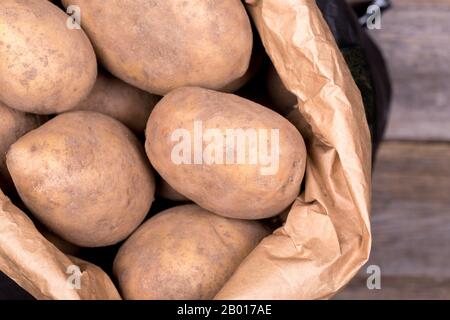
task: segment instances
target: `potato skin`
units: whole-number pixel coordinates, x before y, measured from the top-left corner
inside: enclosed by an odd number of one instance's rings
[[[189,199],[184,196],[171,187],[164,179],[160,178],[156,191],[156,195],[162,198],[174,201],[184,202],[185,201],[189,201]]]
[[[38,116],[21,112],[10,108],[0,102],[0,187],[3,191],[8,192],[14,187],[6,165],[6,155],[11,145],[27,132],[36,128],[41,124],[41,120]]]
[[[114,274],[118,280],[122,295],[126,299],[212,299],[229,278],[242,261],[260,241],[264,237],[268,234],[268,230],[259,222],[225,218],[213,214],[195,205],[185,205],[169,209],[158,214],[147,221],[124,243],[115,259],[113,268]]]
[[[155,184],[153,174],[141,146],[132,132],[119,122],[107,116],[98,113],[83,111],[61,114],[37,129],[28,133],[12,145],[7,155],[7,165],[20,196],[32,213],[53,232],[68,241],[80,246],[93,247],[111,245],[124,239],[141,223],[148,212],[154,197]]]
[[[78,110],[95,111],[110,116],[121,122],[136,133],[140,133],[144,132],[148,118],[153,108],[160,98],[132,86],[114,77],[107,73],[101,72],[99,74],[94,87],[87,97],[76,106],[73,110]]]
[[[105,1],[93,0],[63,0],[63,5],[79,5],[83,14],[81,24],[93,43],[99,58],[109,71],[117,77],[137,87],[154,94],[163,95],[176,88],[188,85],[203,87],[220,90],[244,75],[249,65],[253,41],[250,21],[240,0],[151,0],[136,0],[132,1],[112,0]]]
[[[81,249],[77,246],[73,244],[68,242],[47,229],[45,226],[41,225],[36,225],[36,222],[35,225],[40,233],[51,243],[57,248],[64,253],[68,255],[75,256],[79,254]]]
[[[186,87],[175,90],[163,98],[155,107],[148,121],[146,132],[146,152],[153,166],[164,179],[177,191],[207,210],[228,217],[244,219],[258,219],[271,217],[279,213],[291,204],[298,195],[304,174],[306,158],[306,151],[303,139],[297,129],[284,118],[270,109],[234,95],[193,87]],[[172,133],[180,128],[188,130],[193,141],[195,135],[193,131],[194,121],[202,121],[203,129],[219,128],[222,133],[227,129],[252,128],[256,129],[279,130],[279,165],[276,174],[261,175],[261,163],[254,165],[248,163],[242,164],[177,164],[172,161],[172,151],[179,141],[172,141]]]
[[[12,108],[27,112],[42,114],[49,114],[62,112],[71,109],[87,95],[95,82],[97,71],[96,57],[92,47],[87,37],[82,30],[77,29],[71,30],[66,25],[68,17],[64,12],[48,1],[36,0],[2,0],[0,12],[0,88],[0,100]]]

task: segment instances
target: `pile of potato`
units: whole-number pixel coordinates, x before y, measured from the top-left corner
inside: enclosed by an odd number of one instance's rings
[[[243,87],[253,74],[251,65],[254,34],[244,6],[240,0],[107,0],[68,0],[56,1],[36,0],[1,0],[0,6],[0,187],[7,193],[17,193],[33,217],[64,240],[81,247],[101,247],[123,242],[114,263],[114,273],[124,299],[212,299],[243,260],[270,231],[263,219],[274,217],[288,209],[299,193],[305,170],[306,149],[300,132],[281,115],[261,105],[231,93]],[[260,163],[177,163],[173,161],[174,140],[173,132],[179,129],[194,136],[195,122],[201,122],[204,129],[217,129],[222,133],[229,129],[276,129],[279,133],[277,150],[279,170],[263,175]],[[150,217],[148,215],[156,194],[181,203]],[[72,28],[64,8],[79,10],[82,28]]]

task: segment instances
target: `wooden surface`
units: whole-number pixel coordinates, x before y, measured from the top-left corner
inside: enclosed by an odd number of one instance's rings
[[[387,131],[387,139],[432,140],[450,140],[450,0],[393,0],[393,8],[382,15],[382,29],[369,32],[381,47],[387,59],[393,82],[394,92],[391,119]]]
[[[450,15],[450,0],[393,0],[393,9],[382,15],[382,29],[369,32],[381,47],[388,63],[394,88],[392,110],[386,136],[388,141],[383,143],[379,152],[373,178],[373,199],[372,222],[373,242],[371,256],[368,263],[343,291],[337,295],[335,299],[450,299]],[[366,283],[369,275],[366,271],[368,265],[378,265],[381,270],[381,290],[369,290]]]
[[[384,142],[379,152],[373,180],[373,199],[372,222],[373,241],[371,257],[367,265],[378,265],[381,269],[381,290],[368,290],[366,284],[367,275],[365,266],[356,278],[335,298],[342,299],[375,299],[410,298],[417,299],[421,298],[450,299],[450,143],[394,142]]]

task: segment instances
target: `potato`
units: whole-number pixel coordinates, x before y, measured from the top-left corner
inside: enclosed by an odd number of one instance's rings
[[[13,186],[6,164],[6,154],[10,146],[22,136],[29,131],[36,128],[41,122],[39,118],[35,115],[27,114],[10,108],[0,102],[0,188],[7,193]]]
[[[120,249],[115,259],[113,268],[114,274],[118,280],[122,295],[126,299],[212,299],[229,278],[242,261],[268,233],[268,229],[256,221],[235,220],[215,215],[195,205],[185,205],[169,209],[158,214],[147,221],[126,241]]]
[[[241,89],[255,77],[257,73],[261,70],[264,65],[265,59],[268,58],[263,45],[262,45],[261,41],[257,32],[253,32],[254,36],[253,43],[253,48],[250,61],[249,66],[245,74],[225,87],[222,91],[232,93],[234,93]]]
[[[98,113],[85,111],[78,111],[63,114],[56,117],[37,129],[28,133],[12,145],[7,155],[7,165],[20,196],[32,213],[53,232],[62,238],[79,246],[92,247],[111,245],[123,240],[141,223],[148,212],[154,197],[155,184],[152,172],[143,149],[132,132],[116,120]]]
[[[62,112],[71,109],[87,96],[95,81],[97,70],[95,53],[87,37],[81,29],[69,29],[66,24],[68,17],[64,12],[48,1],[36,0],[2,0],[0,12],[0,89],[0,100],[12,108],[27,112],[42,114],[49,114]]]
[[[118,120],[136,132],[144,132],[147,121],[152,109],[159,99],[159,97],[150,94],[134,87],[106,73],[99,73],[98,77],[93,89],[85,100],[79,103],[73,110],[84,110],[93,111],[108,115]]]
[[[37,228],[42,235],[59,250],[64,253],[73,256],[78,255],[80,252],[80,248],[70,243],[53,233],[43,226],[40,226],[36,225]]]
[[[259,219],[274,216],[290,205],[298,195],[305,170],[306,152],[303,139],[298,130],[283,117],[271,110],[255,103],[237,96],[194,87],[185,87],[175,90],[167,95],[158,103],[150,116],[146,131],[146,151],[151,162],[160,175],[177,191],[207,210],[228,217],[246,219]]]
[[[187,1],[177,0],[137,0],[133,1],[111,0],[106,2],[101,0],[62,0],[65,6],[78,5],[82,13],[81,23],[93,43],[99,58],[109,71],[117,77],[143,90],[159,95],[163,95],[180,86],[193,85],[214,89],[222,89],[244,75],[248,69],[252,48],[253,37],[249,19],[240,0],[215,1],[209,0],[191,0]]]

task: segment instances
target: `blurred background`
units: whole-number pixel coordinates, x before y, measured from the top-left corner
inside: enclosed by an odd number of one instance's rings
[[[384,139],[380,146],[374,168],[372,224],[373,238],[372,254],[368,264],[362,268],[359,274],[336,298],[341,299],[450,299],[450,99],[450,0],[392,0],[390,8],[381,14],[381,28],[366,31],[381,49],[388,65],[393,90],[390,113]],[[371,265],[379,266],[381,273],[381,289],[368,290],[367,285],[367,268]]]

